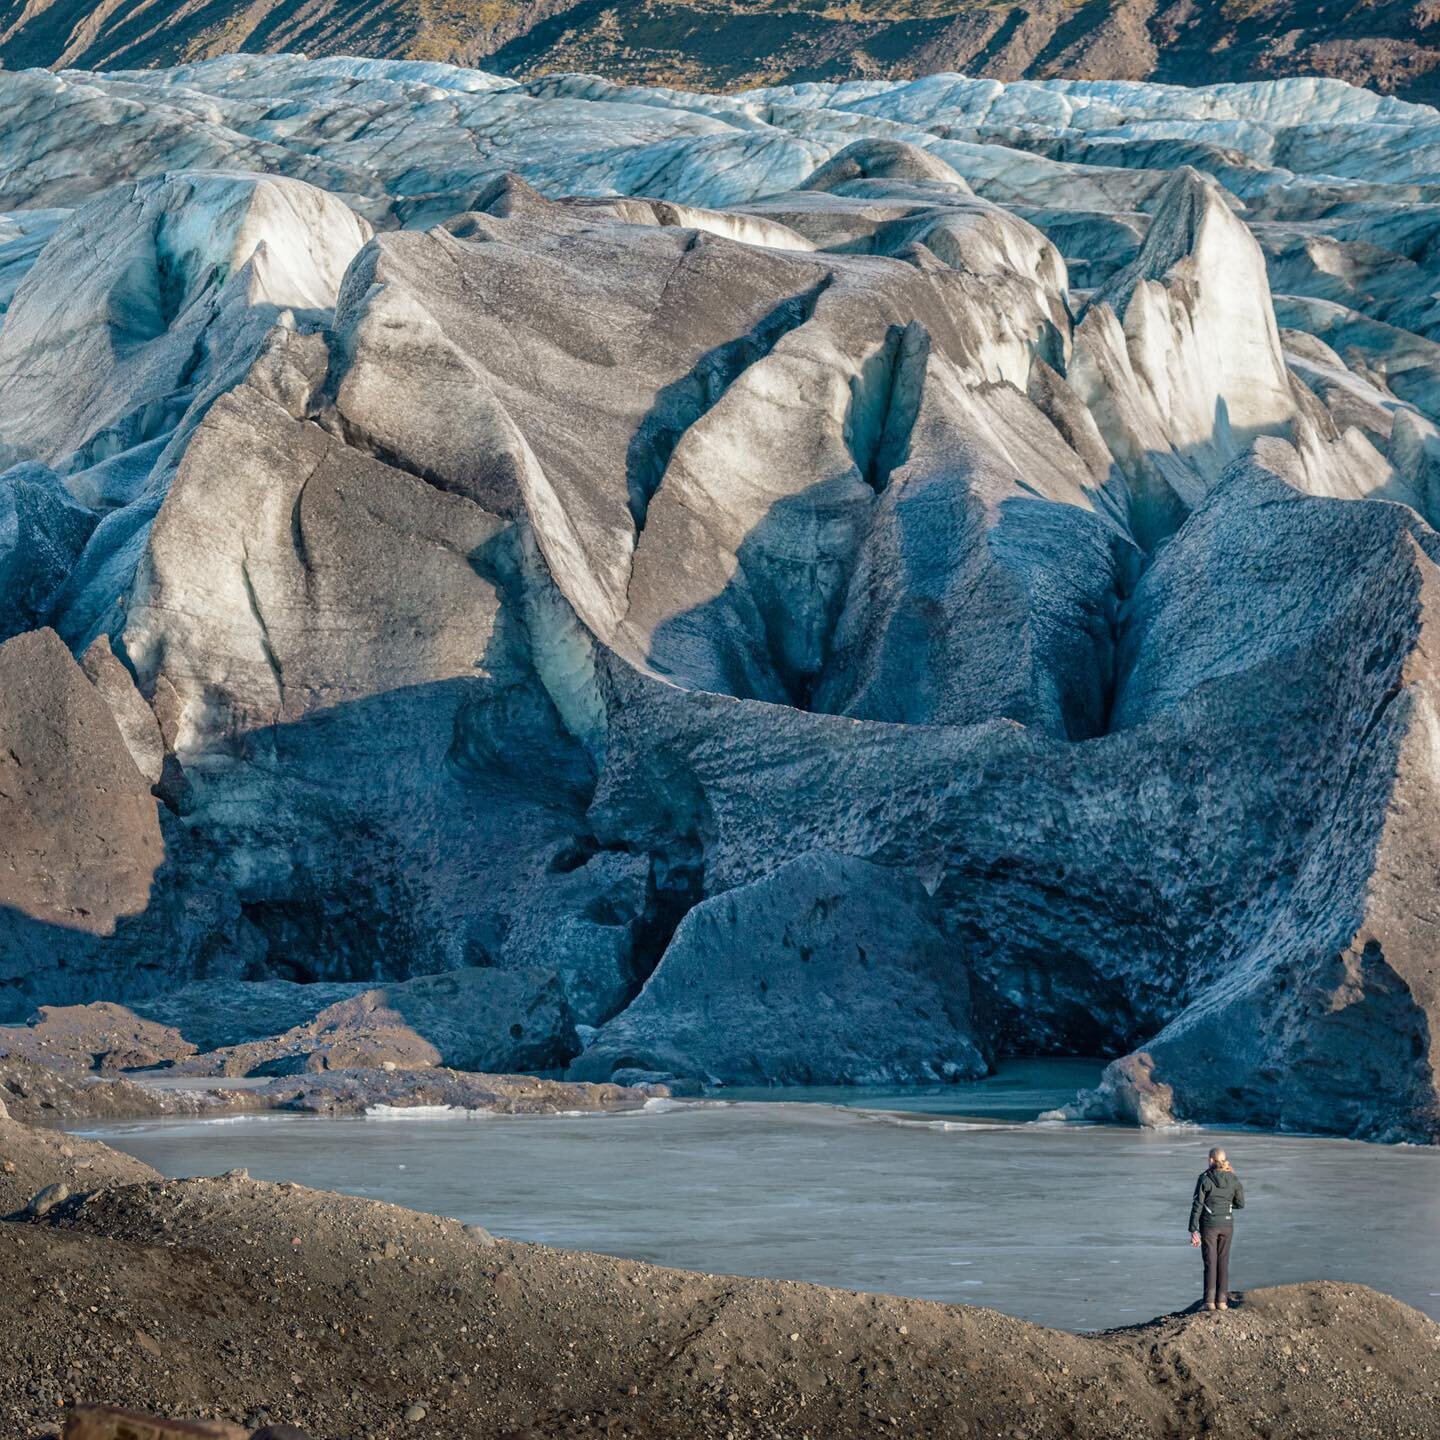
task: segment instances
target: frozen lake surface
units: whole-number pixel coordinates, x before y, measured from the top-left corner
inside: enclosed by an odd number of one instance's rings
[[[1440,1150],[1209,1129],[1158,1132],[1034,1123],[1039,1112],[1062,1102],[1096,1073],[1086,1062],[1015,1062],[981,1084],[926,1090],[728,1092],[725,1101],[660,1102],[641,1112],[612,1116],[503,1117],[476,1115],[347,1119],[279,1116],[151,1121],[87,1130],[173,1176],[214,1174],[242,1165],[258,1178],[290,1180],[474,1221],[506,1236],[708,1271],[773,1276],[989,1306],[1034,1321],[1075,1330],[1122,1325],[1185,1306],[1199,1294],[1199,1262],[1184,1233],[1191,1190],[1210,1144],[1226,1144],[1246,1186],[1249,1207],[1238,1219],[1231,1283],[1238,1289],[1315,1278],[1362,1281],[1440,1317]]]

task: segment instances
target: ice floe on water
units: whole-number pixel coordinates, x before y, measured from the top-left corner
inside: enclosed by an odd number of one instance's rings
[[[460,1118],[474,1118],[489,1113],[484,1111],[467,1109],[451,1105],[425,1105],[399,1106],[379,1104],[366,1107],[363,1113],[366,1119],[390,1121],[403,1120],[421,1121]]]

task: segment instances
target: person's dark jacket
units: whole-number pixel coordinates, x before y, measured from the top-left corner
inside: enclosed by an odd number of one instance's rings
[[[1232,1210],[1244,1208],[1245,1203],[1243,1186],[1234,1171],[1207,1168],[1198,1179],[1195,1189],[1190,1217],[1189,1229],[1192,1233],[1199,1230],[1232,1223]]]

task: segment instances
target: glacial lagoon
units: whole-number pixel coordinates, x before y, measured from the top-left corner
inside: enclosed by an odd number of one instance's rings
[[[342,1119],[271,1115],[203,1121],[168,1119],[85,1130],[173,1175],[208,1175],[243,1165],[257,1178],[293,1181],[477,1222],[504,1236],[702,1270],[777,1277],[987,1306],[1036,1322],[1076,1330],[1125,1326],[1186,1305],[1198,1295],[1199,1263],[1184,1234],[1191,1188],[1210,1144],[1227,1145],[1245,1181],[1249,1203],[1238,1224],[1233,1280],[1237,1288],[1325,1278],[1365,1282],[1440,1318],[1440,1151],[1321,1138],[1196,1129],[1159,1132],[1038,1121],[1094,1073],[1081,1062],[1015,1062],[982,1084],[915,1090],[726,1092],[724,1099],[660,1102],[627,1114],[529,1117],[406,1113]]]

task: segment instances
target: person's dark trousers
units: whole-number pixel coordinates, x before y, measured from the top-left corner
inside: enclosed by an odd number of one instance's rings
[[[1234,1227],[1227,1225],[1201,1229],[1201,1242],[1204,1278],[1204,1302],[1228,1301],[1228,1263]]]

